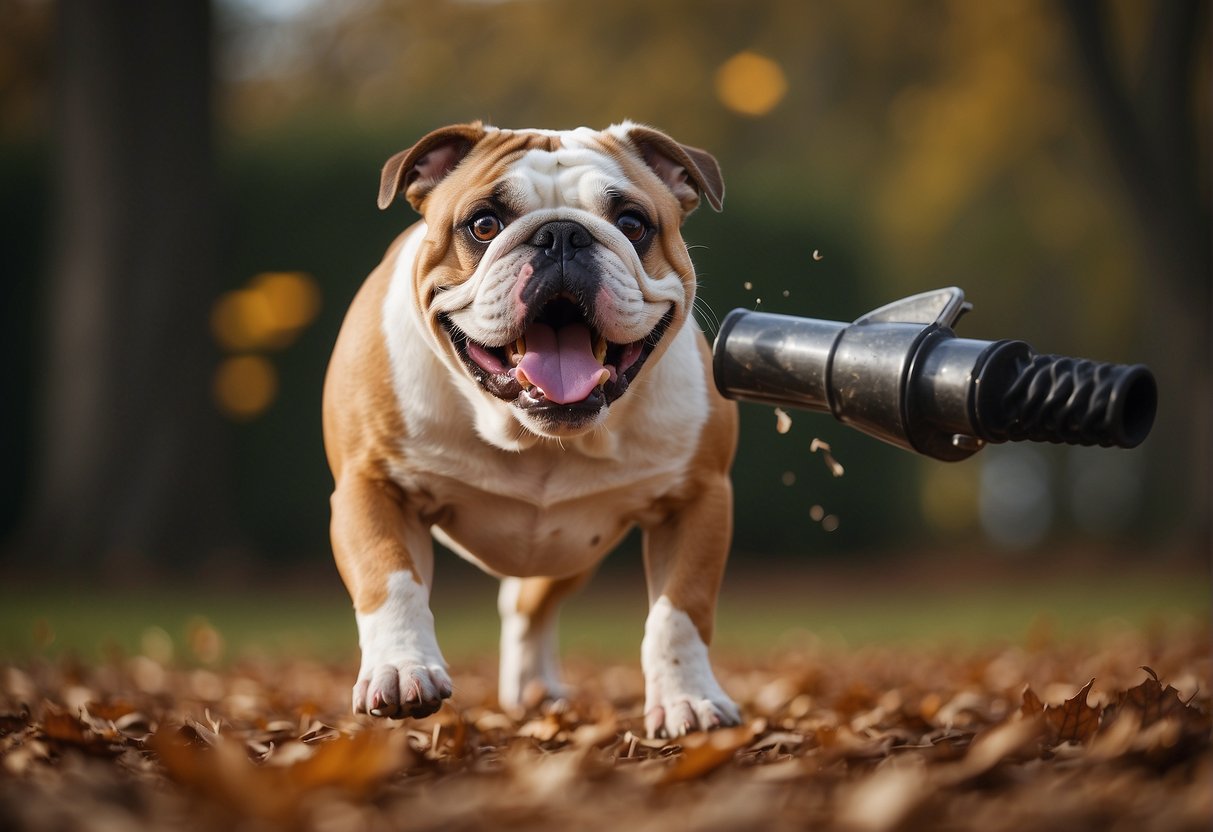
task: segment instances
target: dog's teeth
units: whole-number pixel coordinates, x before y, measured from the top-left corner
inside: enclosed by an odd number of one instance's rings
[[[608,344],[607,339],[603,336],[599,336],[598,342],[595,346],[594,353],[595,359],[600,363],[604,362]]]
[[[524,389],[530,389],[532,385],[529,379],[521,368],[515,370],[515,379],[522,385]]]
[[[515,351],[519,354],[519,358],[526,353],[525,337],[521,337],[517,339],[515,346]]]
[[[604,367],[601,371],[595,386],[600,387],[607,383],[611,376],[611,372]]]

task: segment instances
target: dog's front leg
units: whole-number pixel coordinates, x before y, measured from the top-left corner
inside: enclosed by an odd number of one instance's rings
[[[716,601],[731,538],[732,491],[727,474],[706,476],[693,486],[693,496],[658,524],[644,530],[644,555],[650,603],[642,646],[642,663],[646,684],[645,727],[649,736],[680,736],[695,730],[705,730],[741,722],[738,709],[716,681],[708,657]]]
[[[357,474],[339,477],[332,499],[331,537],[338,568],[354,602],[362,656],[360,669],[352,695],[353,712],[393,718],[422,717],[437,711],[453,691],[445,661],[438,646],[428,599],[433,567],[433,549],[429,532],[415,511],[411,510],[401,490],[390,482]]]

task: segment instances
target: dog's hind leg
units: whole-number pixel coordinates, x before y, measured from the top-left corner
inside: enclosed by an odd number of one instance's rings
[[[497,604],[501,617],[500,666],[498,699],[504,709],[514,711],[534,707],[546,701],[561,699],[566,693],[560,678],[557,633],[558,609],[564,600],[583,586],[593,573],[592,569],[573,576],[558,579],[543,577],[518,578],[508,577],[502,580]]]

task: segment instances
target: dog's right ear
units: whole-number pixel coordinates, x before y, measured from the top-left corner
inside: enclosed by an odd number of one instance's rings
[[[428,134],[410,148],[393,155],[386,163],[382,171],[377,207],[386,210],[401,192],[413,208],[420,213],[426,196],[468,153],[484,136],[486,132],[480,122],[443,127]]]

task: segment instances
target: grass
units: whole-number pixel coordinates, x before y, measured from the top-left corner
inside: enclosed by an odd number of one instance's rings
[[[714,648],[718,654],[767,655],[814,640],[841,647],[896,643],[976,645],[986,643],[1021,643],[1044,636],[1074,638],[1107,626],[1162,631],[1210,620],[1210,585],[1204,571],[1095,570],[1062,574],[945,579],[879,567],[876,571],[839,574],[800,568],[773,575],[730,575],[720,599]],[[348,598],[337,580],[303,591],[271,588],[228,591],[171,589],[105,590],[0,587],[0,660],[69,653],[87,658],[117,651],[183,659],[275,655],[356,662],[357,638]],[[560,628],[565,653],[617,660],[638,656],[646,605],[643,579],[635,575],[613,573],[597,581],[565,607]],[[466,567],[441,568],[433,599],[440,643],[453,663],[496,651],[495,582]]]

